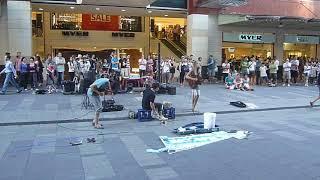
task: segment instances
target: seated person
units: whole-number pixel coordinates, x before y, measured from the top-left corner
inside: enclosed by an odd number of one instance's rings
[[[231,75],[231,73],[229,73],[227,77],[225,79],[225,85],[226,89],[230,89],[230,90],[234,89],[234,79]]]
[[[249,91],[253,90],[250,85],[250,77],[249,79],[248,75],[245,75],[244,79],[243,80],[243,86],[244,90]]]
[[[90,87],[87,92],[87,94],[89,98],[90,103],[92,103],[94,107],[95,112],[95,116],[92,123],[93,126],[98,129],[103,129],[102,125],[100,124],[99,123],[99,117],[102,110],[103,109],[102,104],[100,98],[100,96],[104,96],[104,93],[108,88],[111,93],[111,86],[108,78],[101,78],[94,81],[94,83],[90,85]]]
[[[235,88],[239,90],[243,90],[243,80],[240,75],[239,72],[236,76],[234,83],[235,81]]]
[[[155,92],[159,90],[159,83],[153,83],[151,87],[152,88],[147,88],[143,91],[142,106],[143,110],[148,110],[152,111],[152,117],[157,119],[160,120],[167,120],[167,118],[163,117],[162,113],[163,107],[164,106],[160,103],[154,103],[156,95]]]

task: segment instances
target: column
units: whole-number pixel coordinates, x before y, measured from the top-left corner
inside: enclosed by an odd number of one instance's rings
[[[208,55],[208,22],[209,20],[208,15],[196,14],[191,14],[193,15],[188,15],[187,20],[187,55],[194,55],[195,58],[202,57],[203,61],[207,59]]]
[[[6,1],[0,1],[1,14],[0,17],[0,65],[4,65],[5,63],[4,57],[6,52],[8,52],[8,23],[7,10],[7,6]]]
[[[223,64],[222,63],[222,32],[219,27],[218,20],[218,15],[209,15],[208,35],[208,55],[213,55],[213,56],[217,61],[217,65]]]
[[[196,58],[201,57],[203,58],[202,65],[206,65],[207,63],[208,55],[213,55],[217,60],[219,65],[221,63],[222,51],[222,33],[219,27],[218,22],[218,15],[207,15],[197,14],[193,14],[188,16],[187,37],[187,55],[193,54]]]
[[[14,55],[17,51],[21,52],[23,56],[31,56],[32,54],[32,24],[31,9],[31,5],[30,1],[13,1],[9,0],[7,3],[8,26],[8,50]]]
[[[281,65],[284,61],[284,38],[285,40],[284,32],[282,31],[277,31],[276,34],[276,38],[274,46],[274,56],[276,56],[279,60]]]

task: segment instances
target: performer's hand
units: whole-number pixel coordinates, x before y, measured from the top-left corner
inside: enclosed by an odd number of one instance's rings
[[[99,92],[99,96],[104,96],[104,92]]]

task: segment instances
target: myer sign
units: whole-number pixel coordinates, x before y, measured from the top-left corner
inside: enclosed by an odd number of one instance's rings
[[[239,36],[239,40],[242,41],[258,42],[261,42],[262,40],[262,35],[250,34],[240,34]]]

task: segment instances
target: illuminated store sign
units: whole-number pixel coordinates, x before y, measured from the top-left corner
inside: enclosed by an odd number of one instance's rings
[[[111,16],[107,15],[99,14],[92,14],[91,17],[91,21],[104,22],[111,22]]]
[[[262,41],[262,35],[248,34],[240,34],[239,36],[239,40],[244,41],[253,41],[258,42]]]
[[[73,36],[84,37],[89,36],[89,32],[85,31],[62,31],[62,35],[65,36]]]

